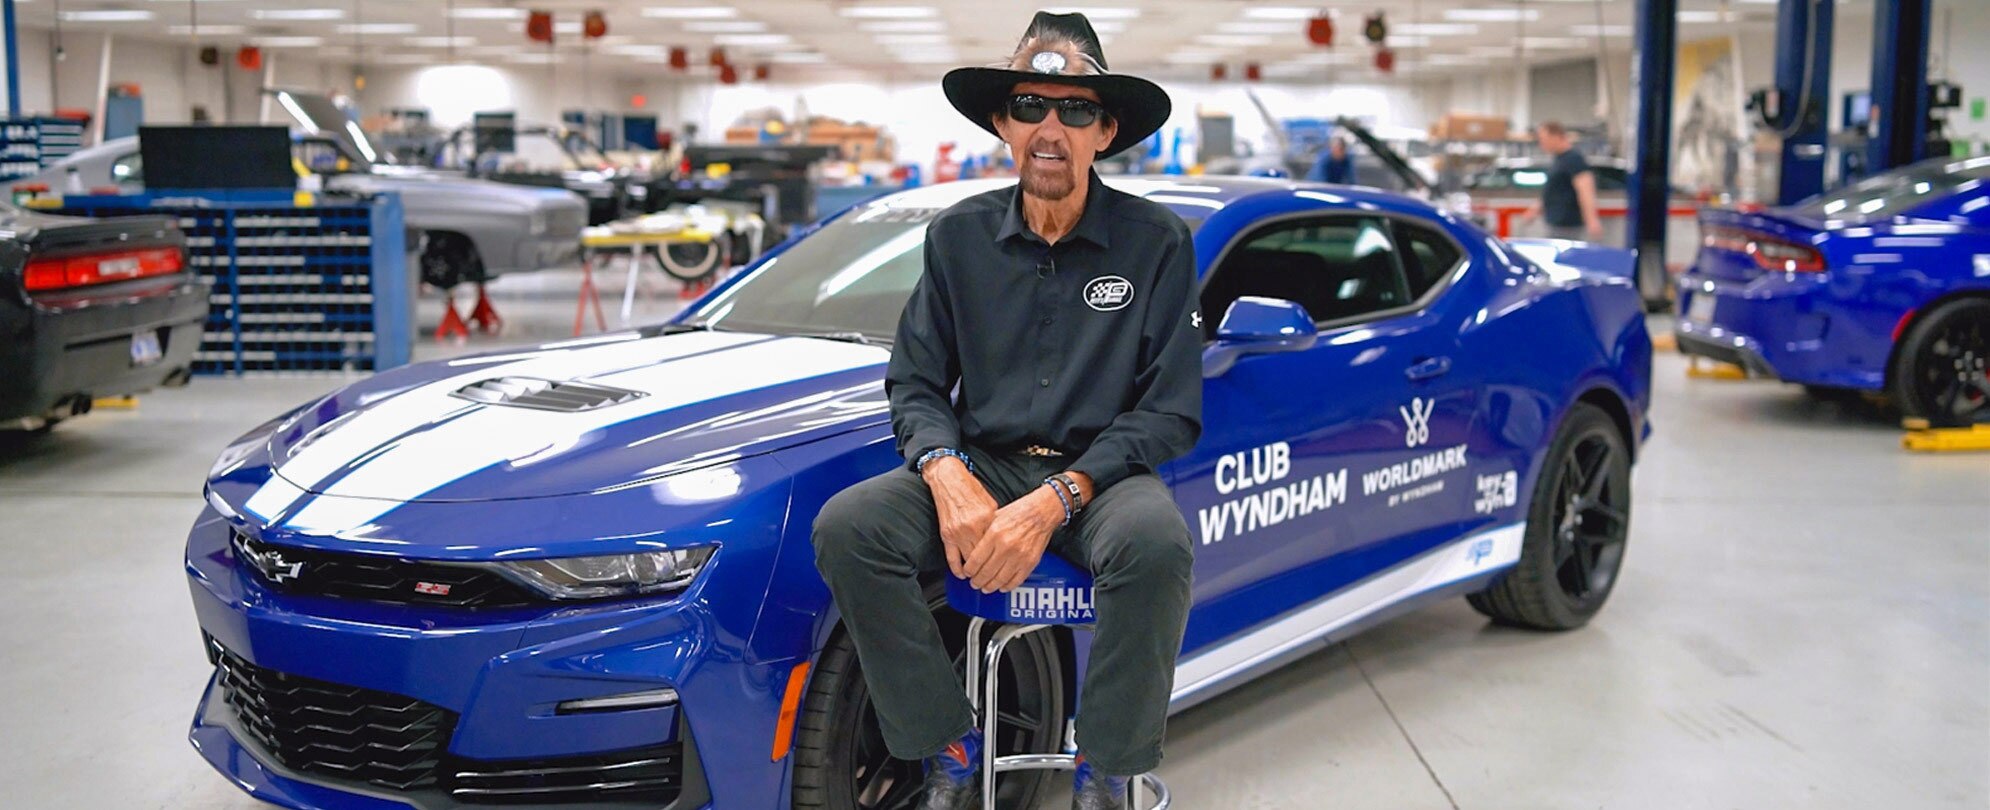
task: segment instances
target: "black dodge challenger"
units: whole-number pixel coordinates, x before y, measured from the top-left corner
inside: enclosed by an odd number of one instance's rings
[[[184,237],[173,218],[148,216],[95,219],[44,214],[0,202],[0,428],[40,429],[88,410],[95,397],[130,395],[159,385],[185,383],[208,310],[208,289],[188,262]]]

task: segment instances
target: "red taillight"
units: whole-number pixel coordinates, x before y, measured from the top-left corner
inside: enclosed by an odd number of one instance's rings
[[[31,260],[25,268],[24,283],[27,290],[33,292],[80,287],[178,273],[184,268],[179,248],[166,247]]]
[[[1823,272],[1826,268],[1822,254],[1813,248],[1752,231],[1730,228],[1708,228],[1703,235],[1703,246],[1743,253],[1751,257],[1759,267],[1766,270],[1784,272]]]

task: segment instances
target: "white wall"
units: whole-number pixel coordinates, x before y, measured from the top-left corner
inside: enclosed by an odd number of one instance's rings
[[[97,32],[64,32],[62,43],[66,58],[55,62],[53,31],[23,28],[19,35],[23,113],[48,113],[59,107],[95,111],[104,47],[110,46],[109,84],[138,84],[147,123],[179,123],[189,121],[193,105],[205,106],[212,120],[225,123],[254,123],[259,110],[263,71],[246,71],[235,65],[233,47],[223,49],[222,64],[209,68],[198,63],[196,50],[186,45],[110,37]],[[332,80],[328,66],[309,57],[309,51],[265,50],[265,57],[274,59],[277,84],[317,87]]]

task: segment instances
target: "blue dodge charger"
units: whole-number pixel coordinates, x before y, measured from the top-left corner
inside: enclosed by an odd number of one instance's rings
[[[919,784],[918,764],[890,759],[877,732],[857,658],[813,564],[809,528],[822,503],[844,487],[898,464],[881,383],[896,319],[919,274],[926,224],[945,206],[1002,181],[917,188],[853,208],[772,252],[666,325],[386,371],[272,419],[226,448],[208,476],[205,510],[188,537],[186,567],[213,677],[198,706],[190,741],[218,771],[258,798],[292,808],[453,808],[488,804],[673,808],[892,808],[906,805]],[[1634,457],[1647,433],[1651,347],[1625,252],[1560,243],[1505,243],[1421,202],[1372,190],[1250,179],[1120,179],[1110,184],[1172,208],[1194,231],[1205,331],[1205,431],[1196,449],[1162,469],[1197,540],[1193,609],[1174,681],[1173,707],[1184,708],[1391,615],[1456,595],[1500,623],[1553,630],[1585,624],[1609,597],[1626,550]],[[1050,631],[1011,646],[1003,665],[1003,752],[1056,751],[1082,673],[1082,644]],[[1000,786],[1005,805],[1032,806],[1045,777],[1016,774]],[[966,626],[932,582],[931,605],[958,654]]]
[[[1686,353],[1740,365],[1753,374],[1803,384],[1818,394],[1847,389],[1887,393],[1905,414],[1950,427],[1990,419],[1990,156],[1966,159],[1938,158],[1909,165],[1790,206],[1757,213],[1715,210],[1701,214],[1703,245],[1694,264],[1681,279],[1679,346]]]

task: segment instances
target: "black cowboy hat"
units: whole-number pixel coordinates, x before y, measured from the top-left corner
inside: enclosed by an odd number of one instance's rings
[[[993,121],[1020,82],[1040,82],[1090,88],[1098,94],[1101,104],[1118,123],[1118,132],[1114,140],[1098,157],[1110,157],[1146,139],[1167,121],[1172,107],[1168,94],[1155,84],[1139,77],[1107,73],[1106,61],[1093,28],[1083,13],[1057,14],[1038,12],[1011,58],[998,66],[958,68],[945,75],[942,83],[945,94],[956,109],[980,127],[999,137]]]

